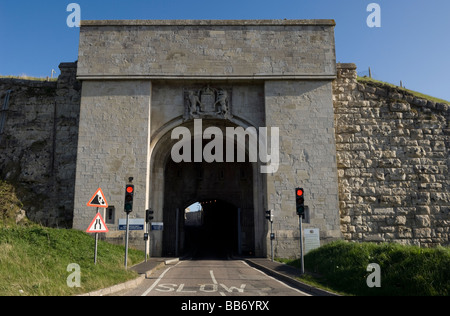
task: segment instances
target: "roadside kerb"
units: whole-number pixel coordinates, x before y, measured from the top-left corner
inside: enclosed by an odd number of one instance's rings
[[[140,274],[137,278],[129,281],[106,288],[87,293],[82,294],[77,296],[102,296],[111,295],[120,291],[134,289],[142,283],[144,279],[148,278],[153,272],[167,265],[175,263],[179,261],[179,258],[160,261],[160,260],[151,260],[147,262],[143,262],[133,266],[129,268],[135,271]]]
[[[312,286],[302,282],[295,278],[295,276],[299,276],[299,271],[295,271],[296,269],[292,267],[289,267],[284,264],[280,263],[272,262],[268,259],[252,259],[246,258],[245,261],[250,265],[262,271],[271,276],[292,286],[300,289],[304,291],[312,294],[316,296],[340,296],[340,295],[321,289]],[[275,268],[283,268],[283,270],[291,270],[288,272],[284,272],[276,271]]]

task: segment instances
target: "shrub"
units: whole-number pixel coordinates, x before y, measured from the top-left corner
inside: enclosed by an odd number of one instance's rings
[[[364,243],[350,243],[342,241],[338,241],[323,246],[305,255],[305,266],[308,271],[320,274],[323,278],[322,282],[330,287],[343,292],[356,295],[397,295],[446,296],[450,295],[450,249],[442,247],[431,249],[387,243],[382,244]],[[367,266],[371,263],[376,263],[380,265],[381,271],[381,288],[368,288],[366,281],[371,272],[367,272]]]

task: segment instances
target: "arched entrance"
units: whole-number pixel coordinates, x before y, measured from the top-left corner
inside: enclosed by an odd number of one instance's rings
[[[263,197],[264,191],[257,163],[248,162],[248,151],[245,162],[175,162],[171,156],[171,149],[178,141],[170,139],[170,130],[161,139],[155,147],[152,157],[152,186],[157,185],[160,190],[150,191],[150,198],[153,202],[153,207],[159,215],[158,221],[164,222],[164,230],[154,234],[152,255],[173,256],[179,256],[185,254],[192,254],[197,257],[209,257],[214,256],[223,257],[233,254],[258,255],[262,255],[265,250],[265,235],[267,231],[264,220],[264,214],[262,200],[255,197]],[[186,222],[186,208],[196,202],[202,203],[203,211],[203,223],[198,227],[190,227]],[[204,128],[212,126],[219,128],[225,132],[226,127],[235,125],[227,121],[203,120]],[[203,141],[203,148],[210,143],[208,139]],[[233,139],[236,156],[238,144]],[[224,136],[224,154],[226,154],[226,140]],[[189,127],[193,125],[188,122],[182,125]]]

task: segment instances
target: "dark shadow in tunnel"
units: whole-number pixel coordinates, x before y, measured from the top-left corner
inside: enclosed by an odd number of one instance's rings
[[[194,260],[227,259],[237,252],[238,246],[238,208],[231,204],[221,200],[210,199],[212,200],[199,201],[202,206],[202,220],[197,219],[197,224],[192,224],[186,216],[185,218],[185,250]],[[199,213],[194,216],[199,219]]]

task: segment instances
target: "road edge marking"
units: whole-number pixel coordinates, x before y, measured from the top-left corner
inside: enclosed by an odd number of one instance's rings
[[[182,262],[179,262],[173,266],[170,267],[165,270],[151,286],[141,295],[141,297],[146,296],[155,288],[168,271],[174,267],[181,263]]]
[[[248,263],[242,260],[239,260],[247,266],[253,269],[270,278],[278,282],[286,287],[295,291],[305,296],[313,296],[310,294],[295,288],[289,285],[284,282],[273,277],[258,269],[249,265]]]

